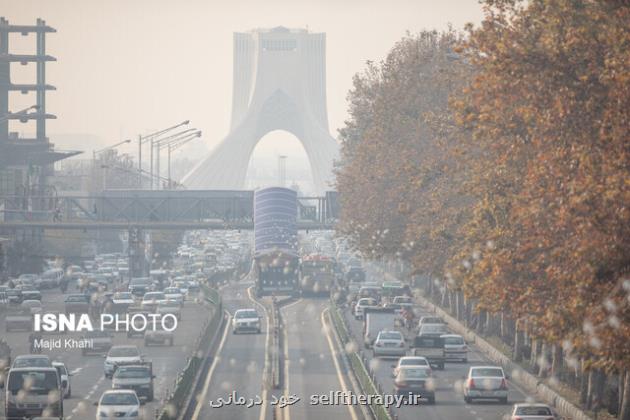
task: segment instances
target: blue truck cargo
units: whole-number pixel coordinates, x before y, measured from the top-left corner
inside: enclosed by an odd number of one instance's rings
[[[271,187],[258,190],[254,193],[254,266],[256,282],[256,292],[257,296],[270,295],[299,295],[299,262],[297,228],[297,193],[290,189],[278,187]]]

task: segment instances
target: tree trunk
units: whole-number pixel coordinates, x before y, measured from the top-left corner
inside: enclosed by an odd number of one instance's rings
[[[538,362],[538,376],[542,378],[546,378],[548,373],[548,361],[549,345],[543,341],[541,347],[540,354]]]
[[[622,383],[623,390],[620,390],[620,396],[621,404],[618,416],[619,420],[630,420],[630,371],[625,371],[625,379],[619,378]]]
[[[523,357],[524,343],[524,334],[522,328],[521,321],[520,323],[518,319],[515,324],[514,345],[514,351],[513,355],[514,361],[518,362],[522,361]]]
[[[531,343],[530,365],[531,365],[534,370],[535,370],[538,365],[539,342],[539,340],[535,338],[532,338]]]
[[[460,295],[460,291],[456,291],[454,292],[455,298],[455,312],[454,310],[455,317],[457,320],[461,320],[461,310]]]
[[[480,310],[478,316],[477,331],[481,334],[485,334],[487,321],[488,314],[486,310]]]
[[[555,343],[552,347],[551,375],[558,377],[561,372],[563,368],[563,350],[561,344]]]
[[[586,404],[587,400],[588,392],[588,373],[585,369],[585,363],[584,359],[580,359],[580,395],[579,400],[581,404]]]

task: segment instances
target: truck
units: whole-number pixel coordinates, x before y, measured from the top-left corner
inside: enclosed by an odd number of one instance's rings
[[[431,366],[443,370],[446,360],[444,354],[444,344],[443,339],[439,336],[428,335],[422,336],[420,335],[415,337],[413,342],[414,350],[414,355],[425,357]]]
[[[385,330],[389,331],[395,329],[396,323],[396,314],[393,309],[381,308],[365,308],[363,327],[364,347],[367,349],[371,348],[379,332]]]
[[[313,254],[302,258],[299,271],[300,285],[302,295],[324,295],[329,296],[335,285],[335,262],[330,258],[323,255]]]
[[[271,187],[254,191],[254,240],[253,271],[255,279],[255,292],[257,296],[270,295],[287,295],[296,296],[300,294],[299,279],[299,260],[297,230],[297,193],[293,190],[280,187]]]

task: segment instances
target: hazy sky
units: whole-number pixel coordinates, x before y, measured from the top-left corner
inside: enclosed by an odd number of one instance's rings
[[[232,82],[232,33],[260,27],[308,27],[310,31],[327,33],[327,97],[331,134],[335,137],[347,114],[346,98],[354,74],[362,70],[367,60],[382,60],[392,45],[409,31],[415,32],[425,29],[445,29],[450,22],[456,29],[468,22],[478,23],[482,17],[481,6],[474,0],[225,0],[0,0],[0,14],[16,24],[32,24],[39,16],[58,31],[47,38],[47,52],[58,60],[48,66],[47,81],[58,89],[48,95],[48,111],[59,117],[49,123],[48,134],[59,148],[80,148],[86,151],[188,119],[203,132],[203,149],[209,149],[227,134],[230,119]],[[35,47],[33,36],[12,35],[12,52],[26,52]],[[34,65],[12,67],[12,82],[33,82]],[[16,111],[34,103],[34,97],[17,93],[12,98],[11,110]],[[101,144],[93,144],[96,140],[64,142],[58,134],[84,134],[99,137]],[[13,131],[32,132],[35,128],[14,122]],[[191,155],[200,151],[200,144],[183,151]],[[273,154],[275,148],[265,139],[264,149]],[[124,151],[135,152],[135,148],[130,147]]]

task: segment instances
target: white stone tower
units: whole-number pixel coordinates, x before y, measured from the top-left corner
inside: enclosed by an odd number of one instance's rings
[[[233,93],[231,131],[211,153],[187,174],[183,181],[189,189],[243,189],[249,160],[258,141],[266,134],[274,130],[284,130],[293,134],[300,140],[310,161],[315,187],[318,193],[331,189],[333,160],[337,157],[338,145],[329,133],[326,101],[325,34],[277,27],[272,29],[260,29],[247,33],[234,33]]]

